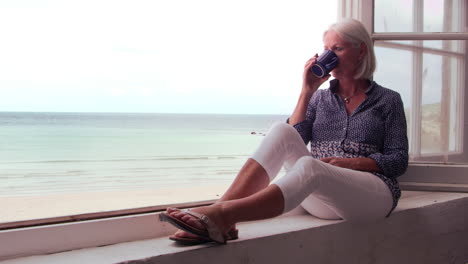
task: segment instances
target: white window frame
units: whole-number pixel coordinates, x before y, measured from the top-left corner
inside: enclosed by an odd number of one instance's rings
[[[403,190],[453,191],[460,192],[468,192],[468,164],[458,165],[423,163],[415,161],[410,161],[409,167],[406,173],[398,179]],[[401,33],[397,32],[385,33],[375,33],[373,28],[374,8],[374,0],[341,0],[340,13],[342,17],[351,17],[360,20],[371,33],[372,40],[459,40],[468,40],[468,33]],[[468,155],[468,129],[461,125],[460,129],[462,137],[464,156]],[[468,117],[468,101],[462,103],[463,110],[457,118],[461,124],[465,124],[465,118]],[[464,82],[459,98],[464,101],[465,97],[464,94],[468,94],[468,89],[467,82]],[[468,6],[463,0],[465,15],[464,25],[468,29]],[[468,54],[467,45],[465,45],[465,67],[463,67],[464,76],[464,80],[468,80],[468,73],[466,65],[466,54]],[[414,0],[417,7],[422,9],[423,5],[423,0]],[[420,120],[419,111],[414,111],[412,118]],[[421,133],[416,127],[412,129],[413,133]],[[420,12],[417,12],[414,19],[418,20]],[[414,96],[416,101],[421,96]],[[422,85],[415,82],[412,85]],[[417,101],[415,105],[420,105]],[[418,149],[418,146],[414,146]]]
[[[30,220],[21,222],[7,223],[0,225],[0,261],[16,258],[35,255],[42,255],[85,248],[89,248],[126,242],[135,241],[167,236],[175,231],[174,227],[167,223],[163,223],[158,220],[159,213],[170,207],[187,208],[212,204],[216,200],[209,200],[181,204],[161,205],[150,207],[77,215],[44,219]]]
[[[76,249],[92,247],[165,236],[173,232],[174,228],[158,221],[158,213],[170,206],[189,207],[211,204],[214,200],[172,205],[162,205],[150,207],[99,213],[95,213],[54,218],[24,221],[20,223],[0,223],[0,261],[7,259],[33,255],[47,254]],[[422,190],[453,191],[468,192],[468,165],[459,165],[453,166],[433,164],[425,164],[411,163],[406,174],[399,178],[403,189]],[[399,38],[401,40],[412,39],[420,35],[403,33],[393,34],[373,34],[373,0],[338,0],[338,14],[342,17],[352,17],[362,21],[372,35],[374,40]],[[441,33],[436,36],[424,34],[420,36],[422,40],[432,36],[436,39],[446,38],[468,39],[468,34]],[[467,117],[468,110],[466,106],[464,112]]]

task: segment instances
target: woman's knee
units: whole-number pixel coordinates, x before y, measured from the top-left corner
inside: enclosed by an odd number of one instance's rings
[[[296,166],[303,168],[306,171],[311,172],[309,173],[315,176],[316,175],[322,174],[316,172],[320,172],[320,166],[321,168],[323,164],[320,163],[324,163],[323,162],[314,158],[310,156],[304,156],[300,158],[299,158],[296,163]]]
[[[285,200],[285,211],[291,210],[301,203],[304,199],[320,187],[321,177],[320,172],[319,174],[315,173],[314,167],[317,165],[316,160],[309,156],[305,156],[298,159],[294,166],[281,178],[274,183],[279,186],[283,193]]]
[[[286,138],[291,136],[292,135],[298,134],[295,128],[292,126],[286,123],[276,122],[271,127],[267,135],[272,134],[273,134],[277,137]]]
[[[314,186],[313,190],[318,187],[321,181],[321,179],[325,174],[321,168],[323,165],[321,161],[313,158],[310,156],[304,156],[299,158],[291,170],[297,172],[292,174],[299,178],[300,185],[310,185]]]

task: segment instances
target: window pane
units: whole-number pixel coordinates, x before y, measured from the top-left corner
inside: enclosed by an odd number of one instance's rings
[[[413,19],[413,14],[412,10],[413,2],[412,0],[396,0],[392,1],[384,0],[374,0],[374,32],[409,32],[413,31],[412,21]]]
[[[445,162],[449,161],[466,162],[465,154],[463,129],[460,124],[464,124],[462,112],[464,105],[463,97],[464,91],[464,70],[465,64],[464,41],[436,41],[443,47],[439,49],[425,47],[436,47],[428,41],[409,41],[389,42],[379,41],[375,42],[377,58],[380,63],[376,76],[377,81],[381,78],[385,83],[387,79],[391,79],[391,84],[397,87],[405,87],[409,90],[394,89],[401,93],[409,115],[410,152],[413,160],[432,162]],[[395,66],[386,66],[386,61],[399,61]],[[406,53],[406,57],[401,56]]]
[[[466,32],[465,23],[465,13],[462,8],[464,7],[462,1],[442,0],[426,0],[422,1],[424,6],[423,20],[424,18],[423,27],[423,32]]]
[[[322,34],[328,25],[336,21],[337,1],[329,1],[311,18],[311,11],[317,8],[315,1],[227,1],[209,0],[153,1],[149,0],[135,1],[94,0],[74,1],[48,0],[44,1],[5,0],[0,2],[0,24],[9,26],[0,27],[0,85],[2,92],[0,107],[0,206],[3,210],[0,222],[131,208],[218,198],[256,147],[271,124],[276,121],[284,122],[295,106],[301,87],[303,64],[315,54],[323,50]]]
[[[411,73],[412,67],[412,60],[411,51],[399,48],[405,41],[394,41],[390,42],[375,42],[375,49],[377,60],[377,69],[374,75],[374,80],[383,86],[399,92],[403,101],[407,123],[408,131],[408,135],[412,135],[412,128],[410,125],[412,116],[411,115],[412,106],[411,102],[412,98],[412,91],[411,93],[412,81]],[[412,151],[410,143],[410,152]],[[397,63],[391,63],[393,62],[399,62]]]
[[[383,0],[374,0],[375,5],[374,28],[375,32],[466,32],[465,21],[465,6],[462,1],[442,0],[397,0],[393,1]],[[414,13],[415,6],[423,7]]]

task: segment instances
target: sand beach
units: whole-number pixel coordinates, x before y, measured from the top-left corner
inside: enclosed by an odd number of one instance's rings
[[[26,222],[35,223],[44,222],[43,219],[56,219],[52,222],[70,220],[89,217],[112,211],[118,211],[131,213],[136,208],[144,208],[147,210],[161,210],[167,206],[177,205],[183,203],[192,203],[198,201],[208,201],[220,198],[229,185],[217,185],[215,186],[193,187],[178,187],[154,190],[115,191],[101,192],[90,192],[25,196],[5,197],[0,197],[0,207],[3,211],[0,215],[0,228],[7,228],[13,226],[12,222]]]

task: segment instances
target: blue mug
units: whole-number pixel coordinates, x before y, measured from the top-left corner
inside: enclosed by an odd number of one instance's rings
[[[324,50],[324,51],[317,59],[316,64],[312,65],[311,70],[316,77],[322,78],[327,75],[337,66],[338,62],[338,58],[336,54],[333,51],[329,50]]]

